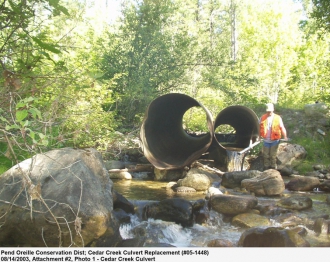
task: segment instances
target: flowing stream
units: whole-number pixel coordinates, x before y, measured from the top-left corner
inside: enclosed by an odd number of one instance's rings
[[[131,224],[126,224],[121,226],[120,231],[123,238],[126,239],[134,237],[132,229],[138,227],[146,229],[148,239],[152,240],[153,243],[165,243],[180,247],[205,247],[208,241],[216,239],[225,239],[230,241],[236,245],[242,233],[246,230],[232,225],[220,214],[214,211],[210,211],[210,217],[205,225],[196,224],[192,227],[188,228],[184,228],[180,225],[170,222],[150,219],[147,221],[143,221],[139,212],[146,204],[154,201],[158,201],[169,198],[179,197],[191,201],[205,198],[204,193],[196,193],[177,195],[170,194],[166,189],[167,182],[152,181],[138,178],[130,180],[113,180],[114,184],[114,189],[125,197],[138,208],[136,214],[131,216]],[[298,192],[290,192],[286,190],[284,196],[295,195],[308,195],[313,201],[313,207],[308,210],[299,211],[299,215],[302,219],[321,216],[330,216],[330,208],[326,201],[327,194],[323,192],[310,192],[306,193]],[[306,227],[308,233],[305,239],[310,243],[312,247],[326,246],[330,246],[330,235],[326,226],[323,226],[322,231],[319,235]],[[263,204],[272,203],[279,200],[279,197],[258,197],[258,202]],[[271,220],[273,226],[282,226],[277,221]]]

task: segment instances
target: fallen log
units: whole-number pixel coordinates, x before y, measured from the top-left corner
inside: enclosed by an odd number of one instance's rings
[[[196,161],[191,165],[194,166],[200,167],[208,171],[215,173],[220,176],[221,176],[226,173],[221,171],[221,170],[207,166],[208,165],[203,165],[203,164],[197,161]]]
[[[152,172],[154,168],[154,166],[150,164],[139,164],[135,165],[130,166],[132,167],[121,169],[112,169],[108,170],[109,173],[126,172]]]

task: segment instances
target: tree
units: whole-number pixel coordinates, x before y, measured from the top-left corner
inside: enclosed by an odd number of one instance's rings
[[[327,0],[312,0],[313,6],[312,10],[309,15],[310,15],[311,18],[315,19],[318,28],[322,28],[328,32],[330,32],[330,2]]]
[[[117,31],[113,33],[109,33],[109,41],[108,45],[101,68],[105,73],[103,79],[111,79],[117,76],[117,88],[114,90],[118,99],[116,107],[121,118],[125,123],[132,124],[132,121],[141,121],[141,117],[144,113],[148,104],[157,96],[175,89],[184,82],[184,74],[187,67],[192,63],[189,55],[191,43],[189,35],[185,28],[181,28],[180,22],[173,19],[173,14],[176,8],[171,1],[148,0],[127,5],[123,12],[123,19]]]
[[[4,17],[1,21],[0,45],[2,71],[4,78],[0,84],[4,86],[0,91],[0,140],[6,144],[11,156],[15,156],[15,149],[26,151],[27,155],[57,147],[67,145],[80,147],[89,146],[105,148],[107,144],[111,144],[112,133],[116,123],[113,119],[113,112],[104,109],[102,105],[111,101],[111,81],[104,83],[99,81],[100,73],[92,65],[97,63],[99,57],[95,52],[99,52],[97,38],[93,32],[92,27],[87,24],[88,20],[84,16],[84,9],[79,1],[74,1],[65,2],[66,7],[60,5],[58,0],[4,1],[1,6]]]

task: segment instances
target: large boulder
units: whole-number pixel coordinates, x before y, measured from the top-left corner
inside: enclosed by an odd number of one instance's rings
[[[147,220],[148,218],[159,219],[165,221],[174,222],[183,226],[193,226],[193,205],[189,201],[179,198],[174,198],[172,199],[166,199],[159,202],[155,202],[147,205],[143,208],[143,219]]]
[[[115,246],[121,239],[119,232],[119,224],[112,214],[113,208],[113,184],[105,167],[100,154],[95,149],[77,150],[69,148],[50,151],[30,158],[11,168],[0,177],[0,224],[0,246],[28,246],[41,247],[46,246],[50,247],[67,246],[79,247],[86,246]]]
[[[258,199],[256,197],[248,195],[242,196],[233,195],[217,194],[219,195],[214,195],[210,198],[209,203],[210,208],[218,212],[227,215],[235,215],[248,212],[256,207],[258,203]]]
[[[300,145],[283,142],[279,144],[279,146],[277,154],[277,169],[280,170],[287,168],[291,168],[295,166],[300,161],[306,158],[307,154],[307,152],[304,147]]]
[[[261,196],[271,196],[278,195],[282,194],[285,189],[285,185],[281,175],[278,170],[270,169],[265,171],[258,176],[253,178],[243,180],[241,183],[241,187],[246,189],[247,191],[252,192],[256,195]]]
[[[178,183],[178,186],[190,187],[195,189],[197,191],[203,191],[207,190],[210,186],[211,185],[211,181],[209,177],[207,176],[206,171],[200,169],[194,168],[193,168],[189,170],[185,178],[178,180],[177,185]]]
[[[283,208],[295,210],[303,210],[307,209],[312,208],[313,203],[312,199],[306,196],[290,196],[292,197],[288,197],[280,199],[276,204],[281,207]]]
[[[255,227],[250,229],[249,229],[242,234],[238,242],[238,246],[243,247],[309,247],[310,245],[306,240],[295,231],[293,230],[286,229],[274,227],[263,228],[259,227]]]
[[[303,176],[295,176],[288,182],[286,186],[288,190],[293,191],[314,191],[312,190],[320,185],[320,181],[317,177]]]
[[[226,172],[222,177],[221,185],[227,188],[237,188],[241,187],[241,182],[245,179],[247,179],[255,177],[260,175],[261,173],[260,171],[256,170],[249,170],[245,171],[242,171]]]
[[[321,191],[330,192],[330,181],[329,179],[324,181],[320,184],[320,185],[319,187]]]

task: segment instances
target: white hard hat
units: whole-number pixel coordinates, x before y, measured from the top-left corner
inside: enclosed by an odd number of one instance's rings
[[[274,105],[271,103],[267,103],[266,106],[266,112],[273,112],[274,110]]]

